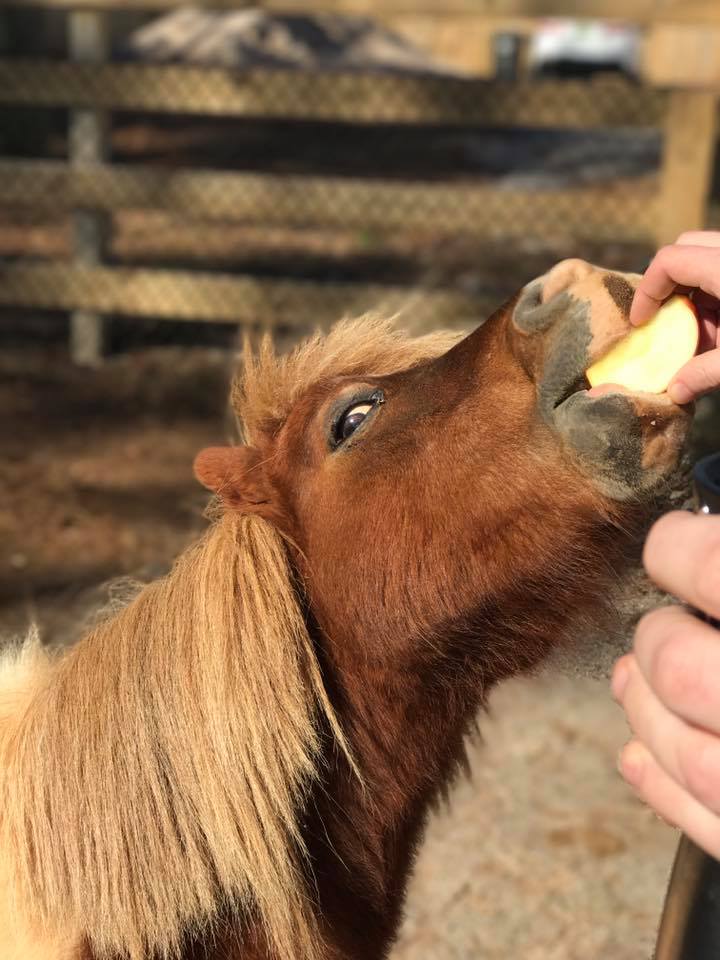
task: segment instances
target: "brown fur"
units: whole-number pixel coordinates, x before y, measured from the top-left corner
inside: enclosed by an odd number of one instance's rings
[[[399,922],[405,884],[428,809],[462,761],[463,737],[494,682],[536,665],[582,615],[601,616],[607,589],[630,550],[629,510],[597,490],[580,456],[537,411],[542,379],[556,341],[515,327],[511,305],[462,342],[450,334],[409,340],[378,319],[341,324],[327,337],[317,336],[287,358],[276,357],[268,342],[249,360],[233,395],[246,446],[205,451],[197,460],[197,476],[221,497],[222,510],[203,540],[179,559],[173,571],[54,662],[32,642],[0,671],[0,877],[16,943],[43,943],[46,960],[157,956],[225,960],[377,960],[386,954]],[[334,451],[328,439],[342,409],[379,390],[382,402],[346,444]]]

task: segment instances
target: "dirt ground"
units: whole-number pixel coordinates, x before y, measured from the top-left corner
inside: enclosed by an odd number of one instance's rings
[[[0,488],[3,494],[0,503],[0,617],[5,630],[20,627],[29,617],[38,616],[48,640],[63,639],[74,618],[104,594],[100,584],[126,574],[143,578],[157,576],[203,524],[202,514],[206,498],[191,474],[192,457],[203,444],[223,441],[228,356],[224,351],[168,349],[130,353],[106,363],[100,370],[90,371],[72,367],[61,349],[4,351],[0,357]]]
[[[472,747],[474,778],[457,785],[450,808],[433,816],[411,887],[406,920],[392,960],[606,960],[645,960],[649,957],[675,841],[674,831],[657,821],[632,797],[615,772],[615,756],[626,736],[625,724],[604,683],[545,675],[506,684],[493,696],[490,714],[480,719],[484,742]],[[200,446],[224,440],[228,354],[222,350],[169,348],[136,352],[112,359],[96,372],[70,367],[63,352],[54,348],[3,352],[0,363],[0,635],[21,631],[35,618],[50,642],[74,637],[87,614],[108,596],[107,581],[122,575],[153,577],[202,527],[205,496],[191,477],[191,461]]]
[[[615,756],[627,737],[626,725],[604,682],[548,675],[506,683],[492,698],[490,715],[480,719],[483,742],[472,751],[473,778],[456,786],[450,808],[434,816],[411,884],[405,923],[392,960],[633,960],[650,959],[677,836],[637,801],[616,772]]]

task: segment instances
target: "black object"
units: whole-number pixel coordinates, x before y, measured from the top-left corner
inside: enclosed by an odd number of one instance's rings
[[[718,960],[720,956],[720,862],[700,849],[692,840],[683,835],[679,843],[666,896],[655,953],[655,960]],[[720,453],[700,460],[694,469],[694,477],[697,511],[706,514],[720,514]],[[703,615],[706,620],[720,626],[717,622]]]
[[[698,512],[713,514],[720,513],[720,453],[703,458],[696,464],[694,471],[694,478]]]
[[[523,38],[516,33],[503,32],[493,35],[493,48],[495,60],[495,80],[510,81],[517,79],[519,73],[521,53]]]

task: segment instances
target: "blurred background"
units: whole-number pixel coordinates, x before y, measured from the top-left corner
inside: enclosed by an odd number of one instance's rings
[[[240,331],[270,329],[283,347],[342,316],[372,309],[396,313],[414,331],[476,324],[528,281],[565,256],[580,256],[616,269],[642,271],[656,248],[686,230],[720,226],[720,166],[717,148],[720,83],[720,7],[715,0],[322,0],[273,0],[258,6],[223,0],[180,8],[171,0],[1,0],[0,25],[0,634],[21,631],[35,618],[50,642],[72,639],[118,576],[156,577],[203,525],[204,495],[191,478],[191,461],[198,448],[228,436],[226,394]],[[434,818],[418,868],[395,960],[520,957],[539,960],[649,958],[675,838],[632,799],[613,771],[625,728],[602,683],[544,677],[504,686],[481,725],[486,741],[474,751],[475,782],[459,786],[452,809]],[[720,407],[704,402],[693,443],[695,454],[720,447]]]

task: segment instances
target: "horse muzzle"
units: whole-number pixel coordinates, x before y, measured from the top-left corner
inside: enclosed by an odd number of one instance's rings
[[[629,312],[639,275],[613,273],[576,259],[562,262],[544,276],[530,283],[521,294],[512,312],[512,328],[521,361],[536,384],[539,414],[598,487],[613,499],[626,500],[659,488],[679,465],[692,418],[692,407],[678,407],[667,394],[633,393],[618,386],[591,389],[585,375],[588,368],[630,331]]]

